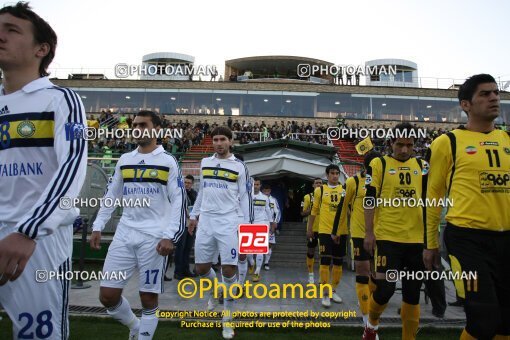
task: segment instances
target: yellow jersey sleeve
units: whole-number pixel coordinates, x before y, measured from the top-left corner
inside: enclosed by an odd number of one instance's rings
[[[379,192],[382,180],[381,176],[382,172],[382,163],[380,158],[374,158],[370,163],[366,174],[365,183],[367,190],[366,197],[376,197],[381,194]]]
[[[322,197],[321,196],[321,187],[317,187],[314,191],[314,198],[311,213],[311,215],[315,216],[319,215],[320,211],[320,206]]]
[[[449,180],[448,173],[451,173],[452,163],[452,157],[450,142],[448,137],[445,133],[433,141],[427,153],[426,159],[430,166],[428,174],[426,177],[426,198],[430,200],[438,200],[445,197]],[[438,227],[440,223],[442,207],[440,206],[426,207],[425,216],[425,231],[424,240],[426,249],[435,249],[439,247],[438,234]]]
[[[348,230],[347,225],[347,217],[349,210],[349,206],[352,202],[355,196],[355,189],[356,185],[353,177],[349,177],[346,182],[344,190],[345,194],[341,200],[341,204],[339,204],[336,212],[334,221],[333,226],[333,230],[332,234],[339,235],[345,234],[345,231]]]

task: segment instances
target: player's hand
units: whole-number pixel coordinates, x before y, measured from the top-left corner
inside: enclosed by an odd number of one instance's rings
[[[96,250],[100,250],[101,248],[100,242],[101,240],[101,232],[99,231],[93,231],[91,235],[90,241],[90,245],[91,249]]]
[[[174,245],[172,241],[168,239],[161,239],[156,248],[156,251],[162,256],[167,256],[171,253],[172,253],[174,249]]]
[[[424,249],[423,252],[423,261],[426,268],[426,269],[430,271],[437,270],[439,267],[440,260],[439,249],[435,248],[437,249]]]
[[[199,221],[190,219],[188,223],[188,233],[191,235],[193,235],[193,233],[197,226],[198,222]]]
[[[340,244],[340,236],[338,235],[331,234],[331,237],[334,243],[336,244]]]
[[[269,225],[271,225],[271,233],[274,234],[277,226],[277,224],[273,222]]]
[[[314,236],[313,230],[311,229],[307,229],[307,238],[312,239]]]
[[[372,231],[372,233],[366,233],[364,240],[364,247],[367,252],[372,256],[374,255],[374,250],[376,247],[376,240],[375,235]]]
[[[9,281],[15,281],[23,272],[27,263],[35,250],[36,242],[20,233],[15,232],[0,240],[0,287]]]

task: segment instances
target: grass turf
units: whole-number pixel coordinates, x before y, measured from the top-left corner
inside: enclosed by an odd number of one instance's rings
[[[259,328],[240,328],[236,330],[236,340],[259,340],[265,336],[275,339],[289,340],[302,339],[317,339],[324,340],[353,339],[360,340],[363,331],[361,327],[333,327],[331,328],[318,328],[305,330],[301,328],[281,328],[277,329]],[[126,327],[109,318],[70,316],[70,339],[95,339],[99,340],[106,339],[127,339],[128,331]],[[178,322],[160,321],[154,339],[166,339],[183,338],[187,340],[192,339],[221,339],[221,328],[208,329],[200,328],[196,329],[190,328],[182,328]],[[417,339],[458,339],[461,333],[460,329],[433,328],[429,327],[419,330]],[[0,339],[12,339],[12,325],[6,314],[0,313],[3,319],[0,323]],[[401,330],[397,328],[383,328],[379,333],[383,339],[401,339]]]

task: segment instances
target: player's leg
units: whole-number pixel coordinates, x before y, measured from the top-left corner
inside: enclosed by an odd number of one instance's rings
[[[100,289],[99,300],[106,308],[109,315],[130,329],[130,338],[138,334],[139,324],[139,320],[132,311],[128,300],[122,296],[122,291],[136,268],[136,257],[133,249],[130,240],[134,234],[128,230],[122,228],[118,228],[108,251],[103,268],[103,272],[108,273],[117,272],[121,272],[125,274],[126,278],[118,276],[116,279],[102,280],[100,284]]]
[[[238,266],[239,276],[239,280],[238,280],[241,285],[244,284],[248,270],[248,264],[247,255],[245,254],[240,254],[239,257]]]
[[[332,267],[331,284],[333,289],[332,300],[336,303],[342,303],[342,299],[337,292],[337,289],[342,277],[343,273],[343,258],[346,254],[347,239],[347,235],[341,235],[339,244],[332,242]]]
[[[493,260],[498,261],[494,238],[488,233],[456,227],[448,224],[445,230],[445,244],[449,254],[453,271],[466,274],[476,273],[476,277],[465,277],[462,283],[456,286],[458,295],[465,299],[466,326],[460,339],[476,338],[481,339],[491,339],[496,333],[501,321],[499,305],[493,273],[491,267],[495,264],[491,257],[497,257]]]
[[[138,243],[135,252],[137,260],[137,265],[139,269],[139,286],[140,298],[142,306],[142,316],[140,323],[138,337],[139,340],[149,340],[153,338],[158,322],[157,314],[159,309],[158,302],[158,295],[164,292],[164,270],[166,266],[167,257],[159,255],[156,250],[157,246],[161,239],[138,232],[137,235]]]
[[[222,334],[225,339],[230,339],[234,337],[234,328],[228,324],[232,322],[232,312],[233,314],[235,300],[230,293],[233,285],[237,283],[237,278],[238,250],[239,243],[238,232],[235,222],[237,220],[237,216],[221,216],[215,218],[215,225],[220,226],[228,226],[225,228],[217,228],[214,233],[217,242],[222,264],[222,278],[226,289],[224,301],[224,306],[223,329]],[[231,228],[227,227],[232,224]]]
[[[272,252],[276,243],[276,237],[275,233],[271,233],[270,231],[269,240],[269,250],[267,254],[265,255],[264,268],[265,270],[269,270],[270,269],[269,264],[270,259],[272,254]]]
[[[205,215],[201,215],[198,225],[195,242],[195,268],[200,280],[210,280],[212,285],[217,278],[215,271],[212,268],[212,263],[218,260],[218,253],[216,240],[211,232],[210,218]],[[211,291],[208,295],[208,304],[207,309],[212,310],[217,306],[217,302],[214,298]]]
[[[333,241],[330,234],[319,233],[319,241],[320,263],[320,268],[319,272],[320,276],[320,285],[330,285],[330,266],[332,262],[332,245]],[[331,296],[325,294],[322,298],[322,305],[328,309],[331,305]]]
[[[315,280],[314,279],[314,264],[315,250],[318,244],[318,232],[314,232],[314,234],[313,238],[308,239],[307,244],[307,258],[306,260],[308,272],[308,280],[309,284],[314,284]]]
[[[402,257],[403,251],[401,246],[399,243],[387,241],[377,241],[377,247],[375,256],[376,276],[376,289],[370,297],[369,300],[369,316],[366,329],[377,329],[379,324],[380,317],[394,293],[396,284],[395,282],[389,282],[386,278],[386,272],[389,270],[402,270]]]
[[[256,282],[260,281],[260,275],[261,269],[263,265],[264,259],[264,254],[257,254],[255,257],[255,271],[253,276],[252,281]]]
[[[401,314],[402,326],[402,339],[405,340],[415,339],[419,324],[420,311],[420,307],[419,303],[421,287],[424,281],[420,280],[403,278],[402,283],[402,302],[400,316]],[[412,273],[413,272],[424,271],[425,269],[422,256],[423,250],[423,244],[403,244],[402,246],[406,249],[404,254],[404,266],[408,272]]]
[[[369,296],[371,294],[369,286],[370,266],[370,261],[369,263],[370,256],[366,251],[363,246],[363,238],[351,238],[352,252],[353,257],[355,264],[356,277],[355,280],[356,282],[355,287],[357,296],[364,324],[365,324],[368,319]]]

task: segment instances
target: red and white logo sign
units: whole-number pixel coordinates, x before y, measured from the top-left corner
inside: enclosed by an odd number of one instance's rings
[[[269,251],[269,226],[264,224],[240,224],[239,227],[239,254],[267,254]]]

